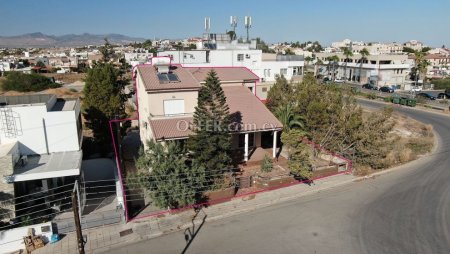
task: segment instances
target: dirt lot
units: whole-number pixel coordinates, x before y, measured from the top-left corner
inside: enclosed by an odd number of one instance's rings
[[[388,168],[393,167],[414,160],[431,152],[434,145],[434,135],[432,126],[415,120],[406,116],[394,112],[393,117],[395,124],[386,143],[389,152],[384,160],[387,169]],[[374,170],[370,168],[357,165],[355,173],[358,175],[365,175],[374,172]]]
[[[54,77],[55,79],[55,80],[63,82],[65,84],[67,84],[72,83],[78,81],[83,81],[86,75],[85,73],[68,73],[64,74],[50,73],[42,73],[42,75],[49,77]]]

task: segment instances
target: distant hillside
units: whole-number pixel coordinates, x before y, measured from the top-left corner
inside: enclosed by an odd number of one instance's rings
[[[96,35],[87,33],[76,35],[78,34],[70,34],[59,36],[48,35],[40,33],[32,33],[28,34],[14,36],[0,36],[0,47],[16,48],[37,47],[73,46],[96,45],[100,45],[104,43],[104,38],[108,38],[109,42],[113,44],[126,44],[136,42],[141,42],[146,39],[140,38],[134,38],[119,34],[114,34]]]

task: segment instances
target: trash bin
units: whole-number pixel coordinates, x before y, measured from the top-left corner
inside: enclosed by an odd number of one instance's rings
[[[407,106],[414,107],[416,106],[416,99],[408,99],[407,102]]]
[[[400,98],[398,97],[393,97],[392,102],[395,104],[399,104],[400,102]]]
[[[402,105],[406,105],[407,100],[408,99],[403,97],[401,98],[400,99],[400,104]]]

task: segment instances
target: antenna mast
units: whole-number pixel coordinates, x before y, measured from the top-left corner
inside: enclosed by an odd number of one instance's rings
[[[210,17],[205,17],[204,21],[204,25],[205,31],[207,38],[208,46],[209,48],[210,40]]]
[[[232,40],[236,38],[236,29],[238,21],[237,16],[230,16],[230,24],[233,29],[234,37],[235,38],[231,38]]]
[[[245,27],[247,31],[247,42],[250,42],[249,35],[249,30],[252,26],[252,17],[250,16],[245,16]]]

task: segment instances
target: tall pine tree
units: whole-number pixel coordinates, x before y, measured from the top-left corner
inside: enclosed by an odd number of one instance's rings
[[[126,116],[124,102],[126,101],[126,97],[123,93],[125,83],[120,76],[119,70],[109,63],[101,63],[96,64],[93,68],[88,71],[85,81],[83,105],[83,114],[86,120],[86,126],[92,130],[96,143],[102,148],[110,147],[111,142],[111,138],[109,130],[109,120],[117,118],[125,118]]]
[[[231,156],[231,135],[228,129],[230,124],[230,117],[229,108],[227,104],[225,95],[220,82],[215,71],[211,70],[208,74],[204,85],[200,88],[198,96],[198,103],[195,109],[194,117],[193,121],[194,133],[189,139],[188,143],[188,147],[192,154],[193,160],[193,167],[197,170],[205,172],[205,188],[212,189],[223,180],[224,176],[221,174],[229,170],[232,163]]]

